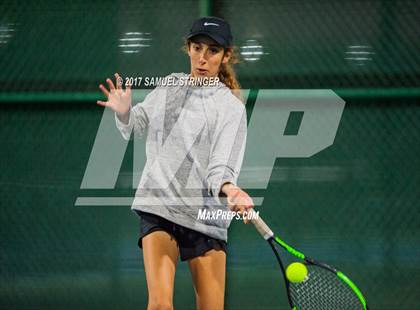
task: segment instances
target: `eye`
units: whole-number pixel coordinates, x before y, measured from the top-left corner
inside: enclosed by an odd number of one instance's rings
[[[211,53],[212,54],[216,54],[220,51],[218,50],[220,49],[213,47],[209,49]]]
[[[194,45],[193,47],[194,51],[199,51],[201,47],[199,46],[201,45]]]

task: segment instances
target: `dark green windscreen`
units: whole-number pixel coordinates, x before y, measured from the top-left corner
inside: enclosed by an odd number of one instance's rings
[[[215,1],[212,5],[214,14],[224,17],[230,21],[238,52],[242,62],[236,67],[244,88],[308,88],[418,87],[420,60],[420,42],[418,38],[420,9],[417,1],[263,1],[237,1]],[[124,76],[153,76],[189,70],[187,57],[181,50],[183,40],[193,20],[200,12],[200,4],[195,1],[84,1],[59,2],[49,1],[31,1],[24,3],[6,0],[2,2],[0,54],[0,85],[3,92],[38,91],[46,92],[96,91],[98,82],[117,71]]]

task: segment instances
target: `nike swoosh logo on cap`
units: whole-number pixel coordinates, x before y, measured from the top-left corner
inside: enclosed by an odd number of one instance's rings
[[[208,26],[212,25],[215,26],[219,26],[219,24],[213,23],[204,22],[204,26]]]

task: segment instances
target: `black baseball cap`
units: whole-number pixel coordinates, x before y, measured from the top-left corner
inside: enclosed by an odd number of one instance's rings
[[[195,20],[186,39],[189,39],[197,35],[205,35],[209,37],[215,41],[223,47],[231,47],[233,39],[229,25],[224,19],[210,16],[211,17],[203,17]]]

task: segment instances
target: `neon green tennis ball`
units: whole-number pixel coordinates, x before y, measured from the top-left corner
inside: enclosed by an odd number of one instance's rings
[[[306,280],[308,274],[308,270],[306,266],[303,264],[298,262],[294,262],[289,265],[286,270],[286,276],[289,281],[293,283],[298,283],[302,282]]]

